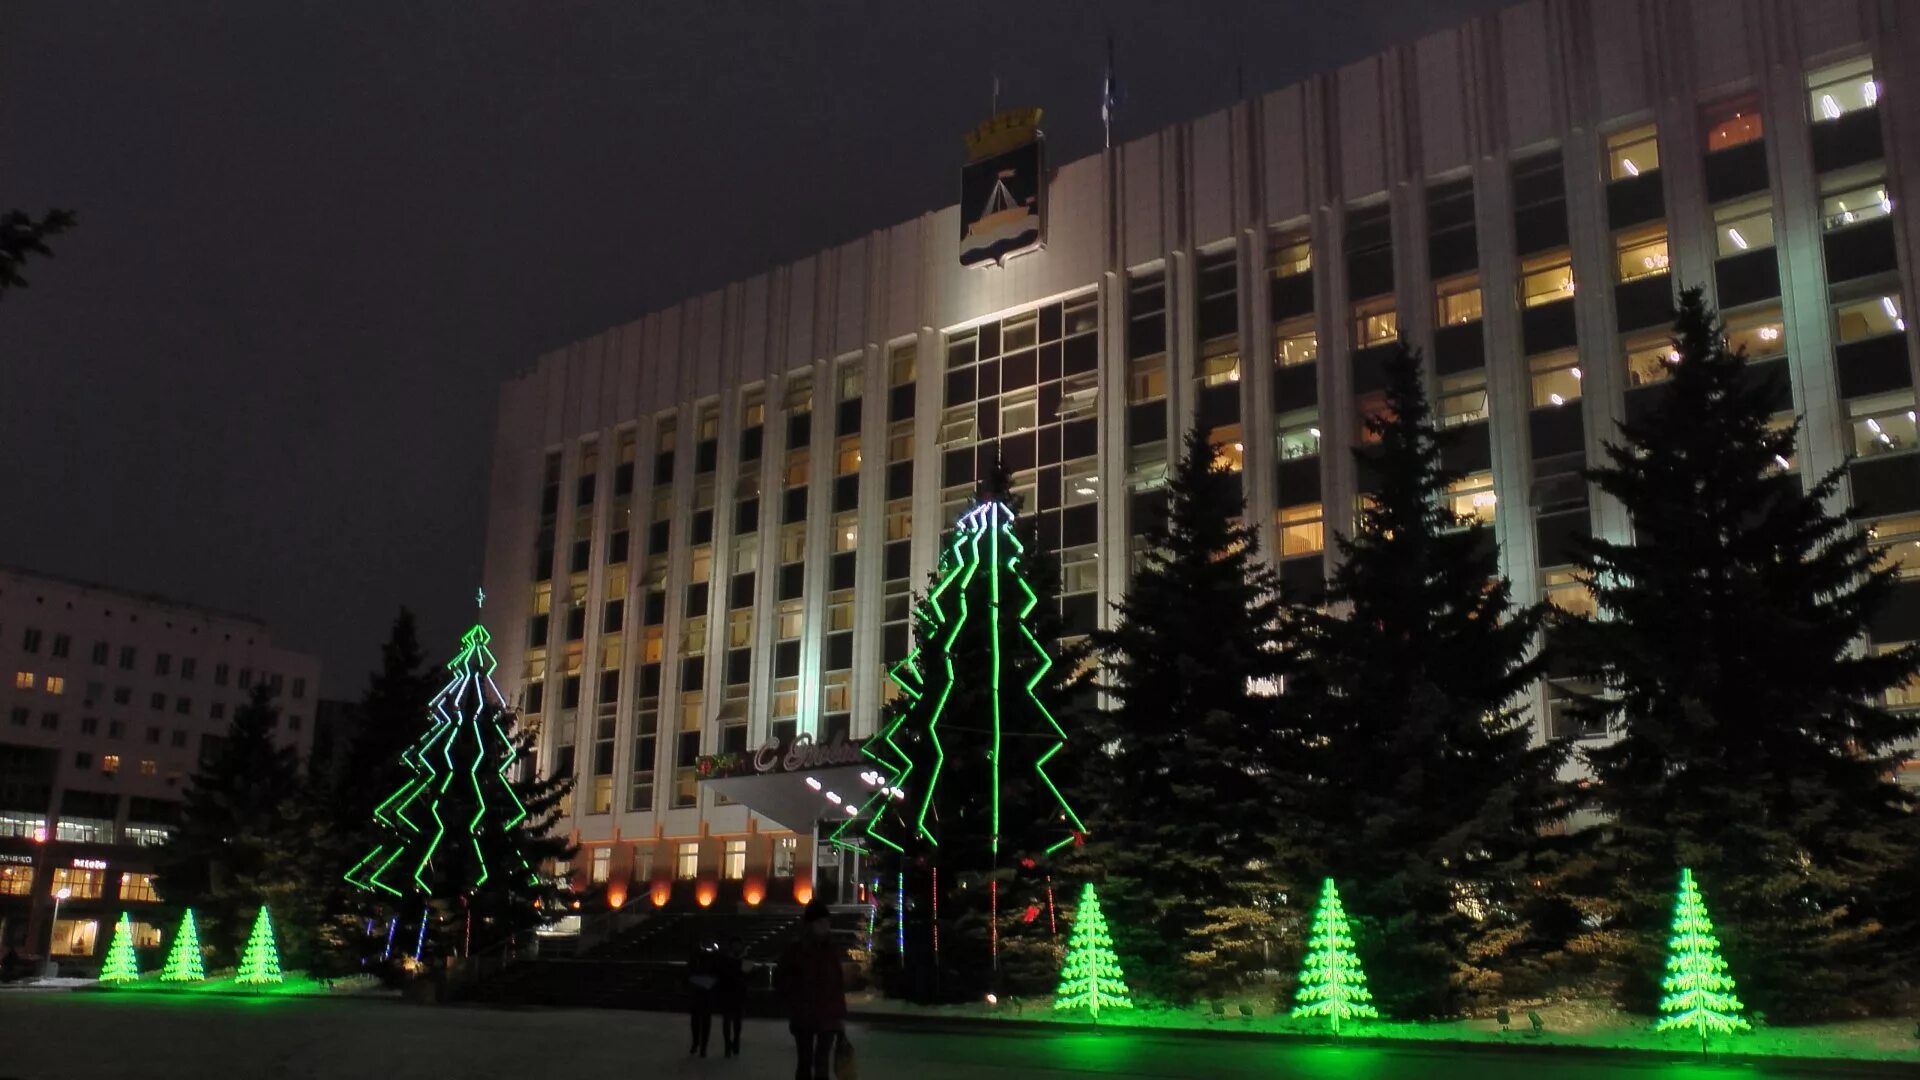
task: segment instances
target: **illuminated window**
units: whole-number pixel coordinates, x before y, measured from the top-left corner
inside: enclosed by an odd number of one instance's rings
[[[158,897],[154,888],[154,875],[150,873],[124,872],[120,875],[119,897],[123,901],[157,902]]]
[[[1276,364],[1283,367],[1312,362],[1318,358],[1317,334],[1312,316],[1308,316],[1277,324],[1274,329]]]
[[[1493,488],[1493,477],[1490,470],[1467,475],[1448,487],[1449,506],[1453,514],[1465,524],[1491,524],[1495,517],[1497,498]]]
[[[1625,344],[1625,360],[1630,386],[1639,387],[1663,381],[1670,376],[1670,365],[1678,360],[1678,353],[1665,331],[1657,331],[1629,339]]]
[[[1910,389],[1849,401],[1848,406],[1854,438],[1854,452],[1862,458],[1912,449],[1916,444],[1916,416],[1913,393]]]
[[[760,387],[755,387],[745,391],[742,396],[741,405],[741,427],[745,429],[763,426],[765,419],[765,389]]]
[[[1270,260],[1272,277],[1280,278],[1289,277],[1310,272],[1312,268],[1311,243],[1306,237],[1295,234],[1274,236]]]
[[[889,386],[898,386],[913,383],[917,376],[917,346],[912,341],[893,346],[889,359]]]
[[[835,467],[837,476],[844,476],[858,473],[862,459],[860,434],[841,436],[836,443]]]
[[[747,843],[746,839],[730,839],[725,842],[722,866],[722,877],[727,880],[742,880],[746,875]]]
[[[796,522],[780,526],[779,535],[779,561],[783,564],[797,563],[804,559],[806,547],[806,522]]]
[[[1232,339],[1210,343],[1201,359],[1199,380],[1203,386],[1210,387],[1236,383],[1240,378],[1240,354]]]
[[[701,583],[709,581],[711,576],[713,551],[711,545],[696,545],[691,551],[689,563],[689,581],[693,583]]]
[[[911,419],[892,423],[888,430],[887,459],[890,464],[909,460],[913,457],[914,447],[914,423]]]
[[[1573,295],[1575,287],[1569,250],[1562,249],[1522,260],[1521,295],[1523,306],[1532,307],[1567,299]]]
[[[1317,410],[1309,408],[1284,414],[1276,418],[1276,437],[1278,458],[1283,461],[1316,456],[1321,452],[1321,437]]]
[[[171,837],[171,830],[165,827],[150,825],[130,825],[124,829],[125,842],[135,846],[160,846],[168,843]]]
[[[1213,428],[1208,432],[1208,440],[1216,447],[1215,458],[1215,465],[1234,472],[1242,471],[1244,463],[1244,445],[1241,426],[1237,423]]]
[[[1324,549],[1323,506],[1319,502],[1280,508],[1276,514],[1280,537],[1280,553],[1283,558],[1318,553]]]
[[[830,631],[852,630],[853,626],[853,589],[836,590],[829,595],[828,608],[828,625]]]
[[[833,534],[833,550],[839,554],[855,550],[858,540],[858,513],[854,510],[835,515],[832,526]]]
[[[1436,321],[1439,326],[1459,325],[1480,320],[1482,316],[1482,295],[1478,273],[1467,273],[1436,282]]]
[[[1392,296],[1388,296],[1355,304],[1353,308],[1353,323],[1354,343],[1356,348],[1363,348],[1395,341],[1398,337],[1397,314]]]
[[[97,899],[101,896],[105,871],[98,869],[71,867],[54,867],[51,891],[57,893],[63,889],[70,890],[69,900]]]
[[[1375,391],[1356,398],[1356,409],[1359,421],[1357,427],[1362,442],[1371,443],[1380,441],[1381,436],[1377,428],[1391,421],[1394,414],[1390,408],[1384,391]]]
[[[1067,506],[1079,505],[1099,501],[1101,483],[1096,459],[1082,459],[1063,466],[1061,477],[1062,503]]]
[[[662,661],[664,649],[664,627],[660,625],[652,625],[643,628],[641,642],[641,663],[655,664]]]
[[[954,446],[970,442],[974,439],[976,430],[976,407],[973,402],[949,407],[943,411],[936,441],[943,446]]]
[[[118,772],[120,765],[120,756],[116,754],[104,754],[101,760],[101,769],[103,774],[112,775]]]
[[[156,760],[152,759],[142,759],[139,764],[139,771],[142,776],[153,776],[158,774],[158,765]]]
[[[16,673],[15,680],[16,689],[30,690],[34,688],[36,680],[34,673],[22,671]]]
[[[803,370],[793,374],[788,378],[785,391],[785,402],[787,410],[794,415],[803,415],[811,413],[812,403],[811,373]]]
[[[798,838],[791,836],[775,838],[771,870],[772,876],[778,878],[789,878],[794,876],[797,858]]]
[[[792,640],[800,637],[803,625],[803,601],[799,599],[780,601],[777,611],[776,627],[778,640]]]
[[[1619,180],[1635,177],[1659,168],[1659,159],[1656,126],[1649,124],[1609,134],[1606,140],[1609,180]]]
[[[1704,116],[1708,153],[1762,139],[1764,133],[1757,94],[1751,94],[1720,103],[1707,109]]]
[[[1715,208],[1714,214],[1717,255],[1724,258],[1747,251],[1770,248],[1775,243],[1770,194],[1763,194]]]
[[[1834,311],[1836,341],[1841,344],[1903,331],[1905,327],[1900,300],[1891,293],[1838,305]]]
[[[731,610],[727,617],[727,640],[729,648],[741,648],[749,646],[752,641],[753,619],[753,609],[748,607]]]
[[[40,815],[21,812],[0,810],[0,837],[31,839],[44,839],[45,829],[44,819]]]
[[[1668,272],[1667,231],[1663,222],[1621,232],[1616,239],[1618,280],[1623,283]]]
[[[1566,614],[1584,617],[1593,617],[1597,611],[1597,603],[1592,593],[1571,569],[1546,570],[1543,592],[1545,601]]]
[[[1869,57],[1861,57],[1815,70],[1807,76],[1810,119],[1815,123],[1837,119],[1849,112],[1877,105],[1879,90]]]
[[[792,449],[787,452],[784,481],[787,487],[802,487],[807,485],[810,471],[810,450],[805,446]]]
[[[0,895],[11,896],[27,896],[31,894],[34,875],[34,867],[11,864],[0,865]]]
[[[691,656],[703,655],[706,650],[707,616],[687,616],[682,622],[681,654]]]
[[[1782,354],[1785,350],[1784,323],[1778,304],[1728,317],[1725,321],[1725,337],[1728,350],[1737,352],[1743,350],[1749,360],[1768,358]]]
[[[1582,389],[1582,375],[1577,350],[1567,349],[1536,356],[1530,358],[1532,401],[1533,407],[1557,407],[1580,398]]]
[[[844,363],[837,369],[836,380],[838,395],[837,400],[843,402],[850,401],[860,398],[863,392],[863,371],[858,360]]]
[[[1167,392],[1167,379],[1166,360],[1163,354],[1155,354],[1134,359],[1129,362],[1129,402],[1134,404],[1165,399]]]
[[[95,949],[99,924],[97,919],[76,919],[62,918],[54,923],[50,954],[57,957],[91,957]]]
[[[1868,535],[1873,547],[1902,579],[1920,578],[1920,513],[1880,519],[1869,526]]]
[[[61,676],[49,675],[45,680],[44,687],[46,693],[57,695],[64,695],[65,685],[65,679]]]
[[[1894,208],[1882,172],[1882,165],[1875,164],[1833,175],[1822,180],[1821,214],[1823,230],[1830,231],[1890,215]]]
[[[694,880],[699,874],[699,846],[697,842],[681,842],[676,847],[675,875],[678,880]]]
[[[598,846],[591,849],[589,881],[593,884],[606,884],[610,878],[611,858],[612,852],[610,847]]]
[[[1441,377],[1440,384],[1439,416],[1441,427],[1449,427],[1483,421],[1489,416],[1486,372],[1483,368]]]

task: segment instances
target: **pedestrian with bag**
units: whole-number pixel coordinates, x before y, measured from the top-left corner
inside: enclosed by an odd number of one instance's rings
[[[706,1058],[719,982],[718,947],[716,943],[709,941],[697,946],[687,961],[685,979],[691,990],[690,1009],[691,1042],[689,1054]]]
[[[749,974],[753,966],[746,956],[746,947],[743,938],[735,934],[720,955],[717,967],[718,980],[716,988],[717,1002],[721,1017],[724,1056],[732,1057],[740,1055],[744,1009],[746,1002]]]
[[[797,1060],[795,1080],[830,1080],[837,1056],[841,1059],[842,1078],[847,1077],[851,1061],[851,1044],[845,1041],[846,1001],[841,951],[831,941],[831,915],[827,905],[818,898],[805,905],[800,938],[789,947],[777,967],[777,984],[788,1012],[791,1033],[795,1037]]]

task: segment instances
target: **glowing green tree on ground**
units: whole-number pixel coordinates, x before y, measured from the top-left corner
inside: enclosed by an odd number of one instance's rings
[[[1357,955],[1341,900],[1333,880],[1329,877],[1325,882],[1311,928],[1306,959],[1299,977],[1292,1017],[1329,1017],[1334,1035],[1339,1035],[1342,1019],[1379,1016],[1378,1011],[1369,1003],[1372,997]]]
[[[1739,1015],[1743,1003],[1735,996],[1735,981],[1726,973],[1727,963],[1719,954],[1719,942],[1691,869],[1683,869],[1676,902],[1665,977],[1661,985],[1666,995],[1659,1006],[1665,1015],[1656,1023],[1656,1030],[1693,1029],[1698,1032],[1704,1054],[1709,1033],[1729,1034],[1750,1028],[1748,1022]]]
[[[190,908],[183,913],[160,978],[166,982],[191,982],[202,981],[205,977],[202,950],[193,913]]]
[[[132,947],[131,925],[128,915],[123,911],[117,921],[98,980],[103,983],[125,983],[136,982],[139,978],[138,964]]]
[[[1083,888],[1054,1005],[1055,1010],[1086,1008],[1096,1021],[1101,1009],[1132,1009],[1120,962],[1113,949],[1107,923],[1091,883],[1087,883]]]
[[[248,986],[282,982],[282,973],[268,909],[263,905],[259,910],[236,973],[235,982]]]

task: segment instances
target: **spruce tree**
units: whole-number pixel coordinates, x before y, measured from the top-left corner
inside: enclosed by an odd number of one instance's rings
[[[1330,580],[1324,609],[1302,613],[1305,672],[1287,688],[1321,744],[1313,757],[1320,789],[1311,803],[1325,845],[1311,857],[1322,871],[1351,882],[1353,907],[1363,913],[1375,991],[1389,1014],[1404,1017],[1449,1015],[1478,1000],[1501,995],[1502,972],[1528,940],[1527,912],[1535,903],[1533,880],[1547,848],[1541,833],[1565,817],[1566,789],[1557,777],[1568,750],[1536,737],[1526,698],[1544,668],[1536,648],[1547,605],[1518,605],[1498,567],[1493,537],[1452,511],[1448,490],[1461,475],[1443,465],[1442,450],[1452,438],[1433,421],[1417,355],[1403,348],[1387,364],[1386,410],[1366,421],[1371,443],[1355,451],[1372,486],[1353,535],[1339,537],[1340,564]]]
[[[1259,556],[1257,531],[1244,522],[1239,480],[1197,429],[1188,433],[1179,465],[1169,482],[1167,512],[1147,529],[1145,550],[1111,629],[1093,634],[1112,708],[1088,720],[1106,759],[1088,768],[1086,788],[1097,804],[1086,859],[1100,879],[1116,942],[1142,987],[1172,999],[1227,992],[1267,964],[1277,928],[1272,914],[1288,886],[1280,872],[1299,833],[1299,755],[1272,692],[1286,669],[1284,615],[1277,576]]]
[[[1781,467],[1795,456],[1798,424],[1775,424],[1776,388],[1727,348],[1721,327],[1696,288],[1683,292],[1674,334],[1675,360],[1654,411],[1623,426],[1589,479],[1626,509],[1632,542],[1591,541],[1580,560],[1601,617],[1568,623],[1566,637],[1581,668],[1609,691],[1591,703],[1617,738],[1588,752],[1599,808],[1607,814],[1596,872],[1615,898],[1598,940],[1627,942],[1617,955],[1629,971],[1628,1001],[1643,1008],[1652,1005],[1668,886],[1677,867],[1690,865],[1714,882],[1728,958],[1741,973],[1753,1006],[1778,1020],[1821,1017],[1864,1007],[1901,964],[1885,951],[1890,940],[1872,900],[1911,855],[1913,799],[1891,779],[1899,746],[1920,731],[1920,716],[1891,714],[1875,703],[1920,668],[1920,648],[1876,654],[1863,646],[1896,581],[1862,531],[1836,511],[1844,471],[1805,479]]]

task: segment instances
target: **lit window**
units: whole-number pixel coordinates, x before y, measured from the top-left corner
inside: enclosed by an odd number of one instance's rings
[[[1834,313],[1836,339],[1841,344],[1903,331],[1905,327],[1900,300],[1895,295],[1887,294],[1844,304],[1836,307]]]
[[[16,673],[15,682],[16,689],[30,690],[34,688],[36,679],[34,673],[22,671]]]
[[[784,480],[787,487],[802,487],[807,485],[810,471],[810,450],[806,447],[799,447],[787,451]]]
[[[1616,239],[1618,280],[1623,283],[1668,272],[1667,234],[1664,222],[1622,232]]]
[[[1305,409],[1282,415],[1276,419],[1277,455],[1282,461],[1315,456],[1320,453],[1322,437],[1316,409]]]
[[[973,402],[947,407],[942,414],[936,441],[943,446],[954,446],[972,441],[975,437],[976,423],[976,407]]]
[[[10,864],[0,865],[0,895],[9,896],[27,896],[31,894],[35,867]]]
[[[1521,288],[1523,306],[1531,307],[1567,299],[1573,295],[1575,287],[1569,251],[1563,249],[1523,260]]]
[[[862,461],[861,446],[861,437],[857,434],[841,436],[836,442],[836,476],[844,476],[858,473]]]
[[[1758,196],[1719,207],[1714,210],[1716,246],[1718,257],[1734,256],[1746,251],[1770,248],[1774,245],[1774,225],[1771,212],[1771,195],[1763,194]]]
[[[47,693],[57,695],[64,695],[65,685],[65,679],[61,676],[49,675],[45,681],[44,688]]]
[[[836,515],[833,522],[833,550],[839,554],[855,550],[858,540],[857,512],[850,511]]]
[[[1436,282],[1436,323],[1441,326],[1457,325],[1477,321],[1482,318],[1482,296],[1478,273],[1468,273]]]
[[[887,460],[890,464],[910,460],[914,455],[914,425],[912,420],[904,420],[891,423],[888,432]]]
[[[803,521],[781,525],[779,536],[779,561],[783,564],[797,563],[804,559],[806,547],[806,525]]]
[[[704,655],[706,648],[707,615],[686,617],[682,621],[682,631],[681,654],[689,656]]]
[[[1208,439],[1216,448],[1214,466],[1234,472],[1242,471],[1244,460],[1244,445],[1241,426],[1237,423],[1213,428],[1208,432]]]
[[[124,872],[120,875],[119,897],[123,901],[157,902],[158,898],[154,888],[154,875],[150,873]]]
[[[722,869],[722,877],[727,880],[742,880],[746,874],[747,843],[745,839],[730,839],[725,842]]]
[[[1823,230],[1830,231],[1888,216],[1894,208],[1880,165],[1876,163],[1863,168],[1833,175],[1822,182],[1821,214]]]
[[[641,663],[656,664],[662,661],[664,650],[664,627],[659,625],[642,628]]]
[[[1129,402],[1135,404],[1164,399],[1167,392],[1167,378],[1165,355],[1155,354],[1134,359],[1129,362]]]
[[[1363,348],[1392,342],[1398,339],[1397,314],[1392,296],[1388,296],[1353,305],[1353,328],[1355,348]]]
[[[70,890],[70,900],[98,899],[102,894],[104,870],[74,867],[54,867],[51,891],[58,894],[62,889]]]
[[[844,631],[853,629],[853,591],[848,589],[834,591],[829,595],[828,608],[828,626],[830,631]]]
[[[771,875],[777,878],[789,878],[794,876],[797,857],[798,837],[787,836],[776,838],[774,844]]]
[[[1901,579],[1920,578],[1920,514],[1880,519],[1868,527],[1868,536],[1874,548]]]
[[[842,402],[850,401],[860,398],[863,392],[863,373],[858,360],[841,365],[837,373],[838,400]]]
[[[1356,410],[1358,414],[1358,430],[1362,442],[1371,443],[1380,441],[1381,435],[1376,428],[1390,422],[1394,414],[1388,405],[1385,392],[1377,391],[1363,395],[1356,399]]]
[[[1312,268],[1311,246],[1309,239],[1292,235],[1275,237],[1271,258],[1271,274],[1277,278],[1290,277],[1309,272]]]
[[[888,541],[910,540],[912,533],[912,508],[910,499],[902,499],[889,503],[886,508],[884,520],[885,536]]]
[[[1209,346],[1201,359],[1199,379],[1202,385],[1208,387],[1224,385],[1237,382],[1240,377],[1240,354],[1230,339],[1223,342],[1216,342]]]
[[[153,776],[158,774],[157,761],[150,759],[142,759],[139,764],[139,771],[142,776]]]
[[[1910,449],[1916,444],[1916,415],[1912,390],[1901,391],[1854,400],[1848,403],[1854,439],[1854,452],[1862,458]]]
[[[898,386],[913,383],[917,376],[917,360],[916,345],[911,342],[893,346],[889,360],[889,386]]]
[[[829,672],[824,679],[824,711],[831,713],[842,713],[850,710],[850,672],[844,671]]]
[[[1666,332],[1656,332],[1628,340],[1625,346],[1626,364],[1630,386],[1636,387],[1648,385],[1662,381],[1669,377],[1671,364],[1678,361],[1678,354]]]
[[[1549,604],[1567,614],[1584,617],[1593,617],[1597,611],[1597,603],[1592,593],[1571,568],[1545,571],[1544,597]]]
[[[1439,418],[1442,427],[1451,427],[1485,420],[1489,414],[1485,369],[1477,369],[1440,378]]]
[[[699,847],[697,842],[682,842],[677,845],[675,869],[675,877],[680,880],[693,880],[698,876],[699,864]]]
[[[1548,353],[1530,358],[1532,397],[1532,407],[1556,407],[1581,398],[1583,376],[1577,351],[1569,349]]]
[[[590,857],[590,883],[595,884],[605,884],[610,880],[611,847],[600,846],[592,849]]]
[[[1776,304],[1766,308],[1727,317],[1725,323],[1725,338],[1728,351],[1742,351],[1750,361],[1779,355],[1785,351],[1784,324],[1780,308]]]
[[[98,919],[73,919],[61,918],[54,923],[50,952],[52,956],[80,957],[84,958],[93,956],[97,940]]]
[[[1810,119],[1815,123],[1837,119],[1850,112],[1877,105],[1879,89],[1875,79],[1870,58],[1861,57],[1820,69],[1807,75]]]
[[[111,775],[117,773],[120,767],[120,756],[116,754],[104,754],[101,760],[101,769],[104,774]]]
[[[1283,367],[1312,362],[1318,358],[1317,334],[1312,317],[1308,316],[1277,324],[1274,329],[1276,365]]]
[[[1650,124],[1614,133],[1606,137],[1609,179],[1615,181],[1635,177],[1659,168],[1659,159],[1656,126]]]
[[[793,415],[803,415],[811,413],[812,401],[811,378],[810,372],[803,370],[795,373],[788,378],[784,396],[787,410]]]
[[[781,640],[792,640],[798,638],[801,634],[803,623],[803,601],[799,599],[780,601],[777,613],[777,637]]]
[[[730,611],[727,618],[728,648],[741,648],[749,646],[752,642],[753,608],[738,608]]]
[[[1448,491],[1449,505],[1452,512],[1463,524],[1485,525],[1493,522],[1497,504],[1497,497],[1493,488],[1493,477],[1491,472],[1484,471],[1466,476],[1450,485]]]
[[[704,544],[691,549],[689,564],[689,582],[694,583],[703,583],[710,580],[712,570],[713,552],[711,545]]]
[[[1097,459],[1083,459],[1063,466],[1061,477],[1061,496],[1063,505],[1070,506],[1096,502],[1100,494],[1100,480]]]
[[[1757,95],[1750,94],[1709,108],[1704,117],[1707,134],[1707,149],[1710,153],[1761,139],[1764,133]]]
[[[1280,538],[1280,553],[1283,558],[1318,553],[1324,549],[1323,505],[1317,502],[1280,508],[1277,513]]]

